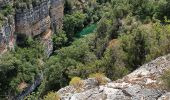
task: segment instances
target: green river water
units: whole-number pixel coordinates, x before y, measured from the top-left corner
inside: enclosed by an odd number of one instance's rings
[[[93,33],[97,26],[97,24],[92,24],[86,27],[80,32],[76,35],[79,37],[81,37],[88,34]]]

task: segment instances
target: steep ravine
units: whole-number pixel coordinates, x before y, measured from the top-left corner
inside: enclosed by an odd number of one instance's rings
[[[7,5],[11,5],[9,6],[13,7],[14,13],[10,14],[9,14],[2,20],[1,18],[0,20],[1,24],[0,22],[0,54],[6,52],[7,50],[14,49],[17,40],[17,36],[23,34],[30,37],[40,37],[40,39],[44,45],[45,49],[45,53],[49,56],[52,53],[53,49],[52,35],[58,30],[62,28],[62,21],[64,14],[64,1],[62,0],[41,0],[40,4],[31,8],[27,9],[21,9],[23,10],[15,9],[14,6],[14,0],[0,0],[0,11]],[[15,97],[14,98],[14,99],[19,100],[21,100],[26,96],[32,92],[40,85],[43,78],[42,75],[36,76],[38,77],[34,79],[36,80],[27,88],[22,92]]]
[[[126,76],[121,79],[111,82],[107,81],[109,82],[105,85],[102,85],[98,86],[97,84],[98,82],[94,79],[88,79],[83,81],[84,85],[81,92],[77,93],[76,91],[75,93],[75,88],[72,86],[68,86],[61,89],[57,92],[60,96],[62,100],[170,100],[170,93],[169,93],[161,88],[161,82],[159,77],[168,69],[170,68],[170,55],[166,55],[158,58],[140,67],[133,72]]]
[[[46,53],[49,55],[52,51],[53,49],[52,45],[52,41],[51,37],[53,33],[62,28],[62,21],[64,14],[64,1],[62,0],[42,0],[39,5],[33,7],[32,5],[31,8],[27,9],[20,9],[12,8],[15,10],[14,13],[15,14],[8,14],[4,19],[2,24],[0,28],[0,53],[4,52],[5,51],[9,48],[10,49],[14,49],[14,47],[17,35],[25,34],[23,35],[34,37],[40,35],[41,37],[41,39],[44,44],[46,49]],[[11,5],[13,8],[14,6],[13,0],[0,0],[0,11],[6,5]]]
[[[17,95],[13,98],[11,99],[16,100],[22,100],[27,96],[33,92],[41,83],[42,82],[44,77],[43,78],[43,74],[39,75],[38,75],[33,83],[27,88],[19,94]]]

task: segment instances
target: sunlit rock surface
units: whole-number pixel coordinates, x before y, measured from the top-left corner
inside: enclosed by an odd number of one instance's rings
[[[48,38],[43,38],[41,39],[45,46],[46,50],[45,49],[47,55],[50,55],[52,51],[53,47],[52,46],[52,38],[51,38],[52,34],[54,33],[58,30],[62,29],[63,23],[64,7],[64,1],[62,0],[42,0],[40,4],[36,6],[32,6],[28,9],[15,9],[15,15],[10,15],[4,19],[4,23],[3,24],[1,28],[0,26],[0,53],[7,51],[7,49],[8,47],[14,49],[15,40],[18,34],[24,34],[27,36],[35,37],[40,35],[40,36],[45,34],[50,32],[50,34],[51,36],[48,36]],[[0,10],[4,5],[9,4],[13,5],[13,0],[0,0]],[[13,34],[16,33],[15,35]]]
[[[126,76],[121,79],[111,82],[109,82],[105,85],[101,85],[99,86],[96,84],[93,83],[97,80],[93,79],[90,79],[84,80],[84,82],[89,81],[88,85],[85,85],[85,87],[87,86],[91,88],[84,89],[80,92],[79,93],[75,92],[75,91],[74,87],[70,86],[68,86],[59,90],[57,93],[60,94],[62,100],[170,100],[170,93],[168,93],[160,87],[161,83],[159,78],[164,72],[166,70],[169,68],[170,68],[170,55],[165,56],[161,57],[160,57],[144,65],[137,69],[133,72]]]
[[[15,25],[14,16],[12,15],[10,15],[4,19],[3,23],[0,28],[0,53],[2,53],[8,50],[7,49],[7,48],[12,49],[14,49],[15,39],[14,33],[15,31]]]

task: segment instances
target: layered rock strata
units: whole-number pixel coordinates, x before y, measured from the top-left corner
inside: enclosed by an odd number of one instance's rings
[[[62,29],[63,23],[62,25],[63,21],[63,19],[62,21],[64,14],[64,9],[63,0],[50,0],[50,4],[51,6],[49,11],[50,11],[51,25],[54,32],[56,32],[58,30]]]
[[[48,33],[49,30],[52,30],[50,35],[51,35],[62,28],[62,22],[63,16],[64,4],[63,0],[42,0],[41,3],[35,6],[30,6],[30,8],[28,9],[16,9],[15,13],[15,17],[14,15],[12,16],[11,14],[12,23],[9,23],[9,21],[7,17],[5,21],[5,22],[0,29],[0,41],[1,45],[0,49],[6,48],[10,44],[11,46],[13,42],[14,44],[14,40],[11,44],[9,41],[13,40],[12,39],[15,40],[14,38],[10,39],[12,38],[10,37],[14,37],[14,33],[19,34],[24,34],[27,36],[35,37],[36,36],[41,35],[45,33]],[[44,41],[41,41],[45,44],[45,48],[47,48],[47,50],[44,50],[48,53],[47,54],[51,53],[52,49],[52,41],[51,36],[45,39],[40,39]],[[13,0],[0,0],[0,4],[3,5],[9,4],[7,3],[13,4]],[[8,38],[9,36],[10,38]]]
[[[22,11],[18,11],[17,10],[15,19],[16,27],[16,32],[19,33],[25,34],[29,36],[35,36],[40,34],[50,28],[50,19],[48,5],[48,1],[45,1],[40,4],[40,5],[33,8],[27,9]]]
[[[13,15],[10,15],[4,19],[3,23],[0,28],[0,53],[2,53],[8,50],[7,49],[7,48],[12,49],[14,49],[15,39],[15,35],[14,34],[15,30],[15,26],[14,17]]]

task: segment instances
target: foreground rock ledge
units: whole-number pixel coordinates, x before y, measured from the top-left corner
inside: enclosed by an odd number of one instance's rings
[[[159,77],[166,71],[164,70],[170,69],[170,53],[169,55],[160,57],[142,66],[130,74],[128,75],[123,78],[113,82],[109,82],[105,85],[97,86],[97,81],[94,79],[90,79],[84,80],[85,85],[81,92],[80,93],[76,93],[74,87],[72,86],[68,86],[59,90],[57,93],[60,95],[62,100],[170,100],[170,93],[169,93],[164,90],[160,88],[160,79]]]

